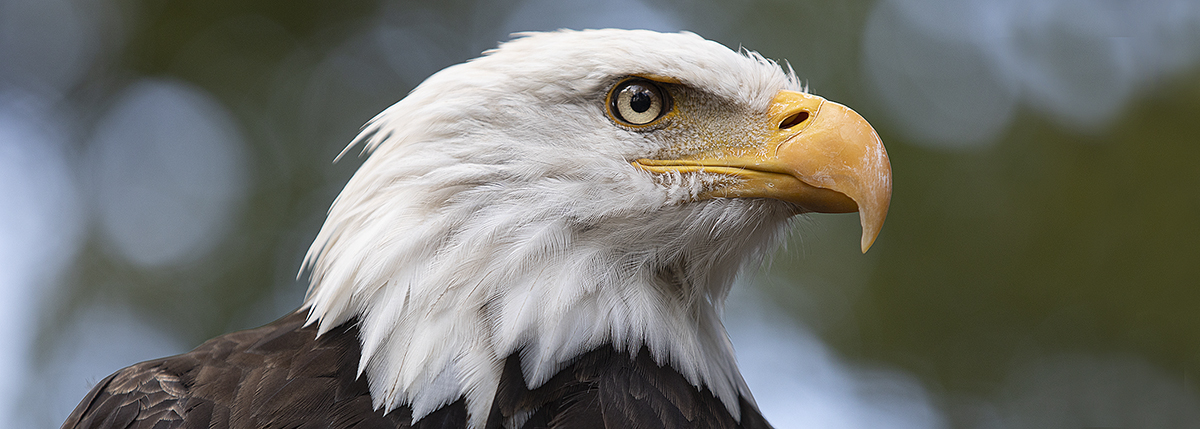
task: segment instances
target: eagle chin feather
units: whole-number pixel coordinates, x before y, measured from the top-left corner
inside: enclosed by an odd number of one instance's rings
[[[489,413],[506,357],[517,353],[528,389],[535,389],[585,353],[607,344],[632,357],[645,347],[658,365],[673,367],[694,386],[710,389],[737,419],[742,400],[753,402],[720,319],[721,306],[738,271],[757,262],[778,243],[796,207],[771,199],[696,199],[718,175],[701,173],[665,180],[630,167],[629,161],[661,154],[669,144],[614,125],[603,113],[605,87],[626,76],[668,76],[702,91],[708,102],[724,106],[731,120],[765,109],[777,91],[801,89],[794,75],[751,51],[739,53],[690,33],[664,34],[645,31],[595,30],[523,34],[480,58],[440,71],[372,120],[354,142],[370,154],[334,204],[305,261],[312,283],[304,306],[322,334],[354,318],[360,323],[362,352],[358,372],[366,376],[375,406],[386,411],[409,405],[414,421],[463,397],[474,427],[482,427]]]

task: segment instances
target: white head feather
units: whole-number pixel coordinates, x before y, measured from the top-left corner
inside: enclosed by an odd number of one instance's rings
[[[608,343],[632,355],[645,346],[660,364],[669,364],[695,385],[705,385],[738,417],[738,395],[754,402],[737,369],[733,351],[718,314],[736,273],[774,247],[793,212],[785,204],[766,199],[694,199],[713,178],[695,174],[662,180],[631,166],[629,161],[663,152],[662,142],[615,125],[605,114],[605,92],[621,78],[637,74],[668,76],[748,111],[764,111],[777,90],[800,88],[793,76],[753,52],[738,53],[689,33],[663,34],[646,31],[596,30],[524,34],[477,59],[441,70],[371,121],[356,140],[372,152],[335,202],[305,261],[312,274],[306,306],[321,333],[357,317],[363,348],[359,371],[366,374],[375,406],[389,410],[408,405],[416,419],[464,397],[473,426],[481,427],[491,407],[505,357],[519,351],[528,388],[536,388],[580,354]]]

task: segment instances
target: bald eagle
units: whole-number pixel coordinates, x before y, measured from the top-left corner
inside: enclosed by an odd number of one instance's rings
[[[737,52],[693,34],[619,30],[564,31],[523,34],[476,59],[441,70],[370,121],[348,148],[361,144],[370,155],[335,200],[300,272],[310,274],[310,288],[302,308],[266,326],[214,338],[188,353],[132,365],[100,381],[70,415],[63,428],[273,427],[634,428],[767,428],[741,375],[719,313],[736,274],[775,248],[793,216],[805,212],[860,212],[863,252],[871,245],[885,218],[891,191],[890,163],[879,138],[863,118],[846,107],[805,92],[793,74],[754,52]]]

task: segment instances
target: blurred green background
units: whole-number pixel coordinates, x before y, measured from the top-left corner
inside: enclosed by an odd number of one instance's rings
[[[1200,260],[1200,28],[1198,1],[968,0],[795,1],[635,0],[616,1],[462,0],[439,3],[366,1],[267,1],[1,0],[0,5],[0,249],[0,292],[12,298],[0,308],[4,335],[18,345],[0,354],[0,423],[16,427],[56,427],[92,384],[123,365],[186,350],[215,335],[268,322],[300,305],[306,285],[295,273],[330,204],[361,160],[332,161],[361,125],[435,71],[478,55],[515,31],[598,26],[692,31],[736,49],[739,45],[790,64],[813,92],[853,107],[875,125],[893,162],[895,188],[887,225],[868,255],[858,253],[858,223],[854,216],[811,216],[799,222],[785,251],[745,283],[756,302],[772,304],[799,335],[811,335],[851,382],[848,395],[865,408],[841,407],[821,427],[1200,427]],[[797,427],[786,409],[834,409],[768,386],[761,389],[747,376],[776,427]],[[874,402],[889,385],[870,382],[872,374],[904,379],[900,402]],[[886,412],[907,399],[929,414],[909,419]],[[738,307],[728,315],[739,353]]]

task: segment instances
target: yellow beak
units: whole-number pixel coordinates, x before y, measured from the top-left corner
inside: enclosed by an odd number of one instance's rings
[[[706,194],[707,198],[772,198],[796,204],[803,212],[844,213],[859,211],[863,232],[861,242],[862,252],[866,252],[879,233],[886,217],[891,195],[891,169],[886,151],[875,131],[862,117],[849,108],[813,95],[784,90],[775,96],[766,114],[771,130],[756,150],[728,147],[709,150],[692,158],[669,160],[638,159],[633,165],[651,172],[660,173],[675,171],[686,173],[702,171],[730,175],[741,179]]]

